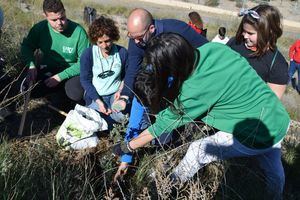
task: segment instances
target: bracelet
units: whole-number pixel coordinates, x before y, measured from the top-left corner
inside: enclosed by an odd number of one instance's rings
[[[131,148],[131,147],[129,143],[129,142],[126,143],[127,149],[131,152],[135,151]]]

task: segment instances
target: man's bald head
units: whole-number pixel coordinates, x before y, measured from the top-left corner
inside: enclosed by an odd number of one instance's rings
[[[133,34],[141,33],[142,32],[150,26],[151,23],[152,25],[153,18],[150,12],[142,8],[137,8],[133,10],[132,10],[128,18],[127,25],[128,32],[129,32]]]

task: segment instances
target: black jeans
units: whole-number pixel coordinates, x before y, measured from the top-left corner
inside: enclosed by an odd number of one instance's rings
[[[80,76],[75,76],[66,81],[65,86],[65,91],[67,96],[72,100],[83,105],[84,105],[83,94],[84,96],[84,90],[82,86],[81,85],[80,80]]]

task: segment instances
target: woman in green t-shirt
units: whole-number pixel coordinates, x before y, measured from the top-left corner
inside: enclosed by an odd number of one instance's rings
[[[245,59],[225,45],[214,43],[209,43],[197,49],[193,48],[187,41],[177,34],[167,33],[153,38],[149,43],[145,56],[146,67],[139,74],[136,80],[136,94],[145,106],[149,107],[153,113],[157,113],[159,103],[161,99],[166,98],[168,102],[172,102],[168,107],[157,114],[155,123],[149,127],[136,138],[129,142],[116,145],[113,151],[118,155],[130,152],[137,148],[144,146],[154,138],[159,136],[164,132],[169,131],[199,118],[206,124],[218,130],[216,134],[207,137],[193,142],[190,146],[185,156],[178,166],[173,171],[172,177],[183,182],[191,178],[201,168],[211,162],[236,157],[252,157],[256,159],[265,174],[268,192],[273,198],[280,198],[284,184],[284,171],[282,166],[280,144],[288,129],[290,119],[285,109],[277,97],[258,75]],[[169,89],[167,85],[169,77],[173,77],[173,83]]]

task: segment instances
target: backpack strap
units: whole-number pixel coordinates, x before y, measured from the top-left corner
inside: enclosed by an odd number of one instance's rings
[[[270,70],[271,71],[273,66],[278,53],[278,49],[276,49],[276,51],[271,63]]]

